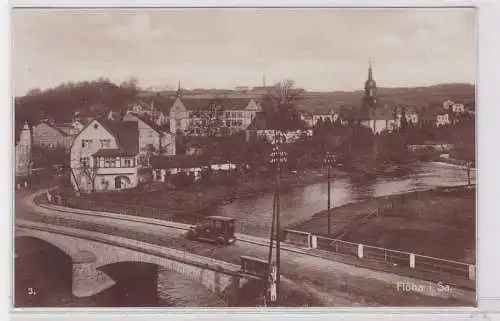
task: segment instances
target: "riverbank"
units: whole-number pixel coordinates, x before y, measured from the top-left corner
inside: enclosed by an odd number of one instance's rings
[[[475,260],[475,189],[469,189],[462,187],[454,188],[439,188],[435,190],[413,192],[396,195],[389,197],[382,197],[345,205],[337,208],[331,209],[330,213],[332,230],[330,237],[356,243],[416,253],[424,255],[465,262],[474,264]],[[294,225],[293,229],[304,231],[318,235],[328,236],[328,216],[325,210],[314,215],[310,220]]]
[[[134,190],[117,193],[97,193],[85,196],[86,199],[97,202],[112,202],[127,205],[153,207],[165,209],[171,209],[178,213],[195,213],[202,214],[211,210],[211,208],[231,202],[238,199],[249,198],[274,191],[275,187],[275,178],[274,174],[270,173],[256,178],[245,176],[238,177],[233,181],[227,184],[215,183],[211,184],[210,182],[195,184],[180,188],[168,188],[163,184],[154,185],[151,190],[139,192]],[[292,172],[283,174],[281,180],[281,186],[283,191],[289,190],[295,188],[309,185],[326,180],[326,175],[324,171],[320,169],[309,169],[295,173]],[[346,177],[348,173],[333,169],[331,176],[336,178],[341,177]]]

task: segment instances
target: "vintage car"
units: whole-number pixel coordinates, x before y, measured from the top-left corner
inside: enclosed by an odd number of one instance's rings
[[[185,238],[192,240],[199,240],[211,242],[217,244],[224,245],[231,244],[235,243],[236,239],[234,234],[235,232],[235,219],[227,217],[219,216],[210,216],[206,218],[206,222],[192,226],[188,230],[185,234]]]

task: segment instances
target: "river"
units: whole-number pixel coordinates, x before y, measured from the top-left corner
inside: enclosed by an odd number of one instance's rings
[[[15,261],[15,301],[17,307],[69,307],[73,306],[88,307],[115,307],[122,306],[133,307],[158,306],[167,307],[184,306],[195,307],[224,306],[223,302],[200,285],[176,273],[145,265],[117,266],[106,267],[106,273],[119,281],[117,285],[92,298],[80,299],[71,295],[71,260],[60,251],[38,240],[21,238],[16,240],[15,251],[19,256]],[[381,178],[368,183],[356,183],[346,178],[333,179],[331,186],[332,207],[363,199],[446,185],[451,186],[467,183],[467,172],[462,168],[440,163],[428,163],[417,165],[411,175],[395,178]],[[240,199],[228,204],[215,208],[213,214],[234,217],[239,220],[238,231],[250,234],[267,236],[271,222],[272,192],[252,198]],[[327,196],[327,181],[281,192],[281,223],[287,225],[310,218],[315,213],[325,209]],[[474,169],[471,173],[472,182],[476,182]]]
[[[405,176],[393,178],[379,178],[369,182],[358,183],[346,178],[333,179],[331,183],[331,206],[334,207],[368,198],[426,189],[438,186],[450,186],[467,184],[467,173],[464,168],[449,164],[437,163],[424,163],[416,165],[412,173]],[[232,217],[238,219],[237,232],[260,236],[267,236],[271,225],[272,213],[273,193],[268,193],[252,198],[238,199],[230,203],[216,207],[211,214]],[[328,189],[326,178],[325,181],[307,186],[298,187],[281,193],[280,200],[280,218],[282,227],[298,222],[306,220],[316,213],[326,209]],[[471,182],[475,182],[476,171],[471,169]]]

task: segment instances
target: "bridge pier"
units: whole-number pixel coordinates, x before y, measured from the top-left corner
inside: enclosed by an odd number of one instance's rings
[[[96,255],[86,251],[82,251],[72,258],[73,262],[72,273],[72,292],[75,297],[88,297],[99,293],[115,285],[115,281],[103,272],[96,269]]]

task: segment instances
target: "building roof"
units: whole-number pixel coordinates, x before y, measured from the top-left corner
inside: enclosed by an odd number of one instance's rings
[[[64,130],[63,126],[55,125],[53,125],[47,121],[43,121],[43,120],[37,125],[33,127],[36,127],[43,124],[51,128],[57,132],[64,136],[68,136],[69,133]]]
[[[102,119],[97,121],[102,124],[115,138],[118,146],[122,153],[129,155],[135,155],[139,152],[139,148],[138,141],[139,140],[138,123],[134,121],[115,122],[107,119]]]
[[[156,124],[149,118],[145,116],[132,113],[124,116],[125,121],[136,121],[134,120],[126,120],[127,117],[131,117],[128,115],[131,115],[142,121],[158,133],[159,133],[163,132],[162,128]]]
[[[185,107],[189,111],[199,111],[204,110],[208,108],[211,102],[215,101],[219,103],[223,106],[223,110],[244,110],[250,102],[252,100],[257,104],[261,103],[261,101],[254,97],[222,97],[214,95],[210,95],[202,98],[188,97],[181,97],[181,100]],[[154,103],[154,107],[162,111],[165,115],[169,114],[170,109],[176,100],[175,98],[156,96],[151,98]]]

